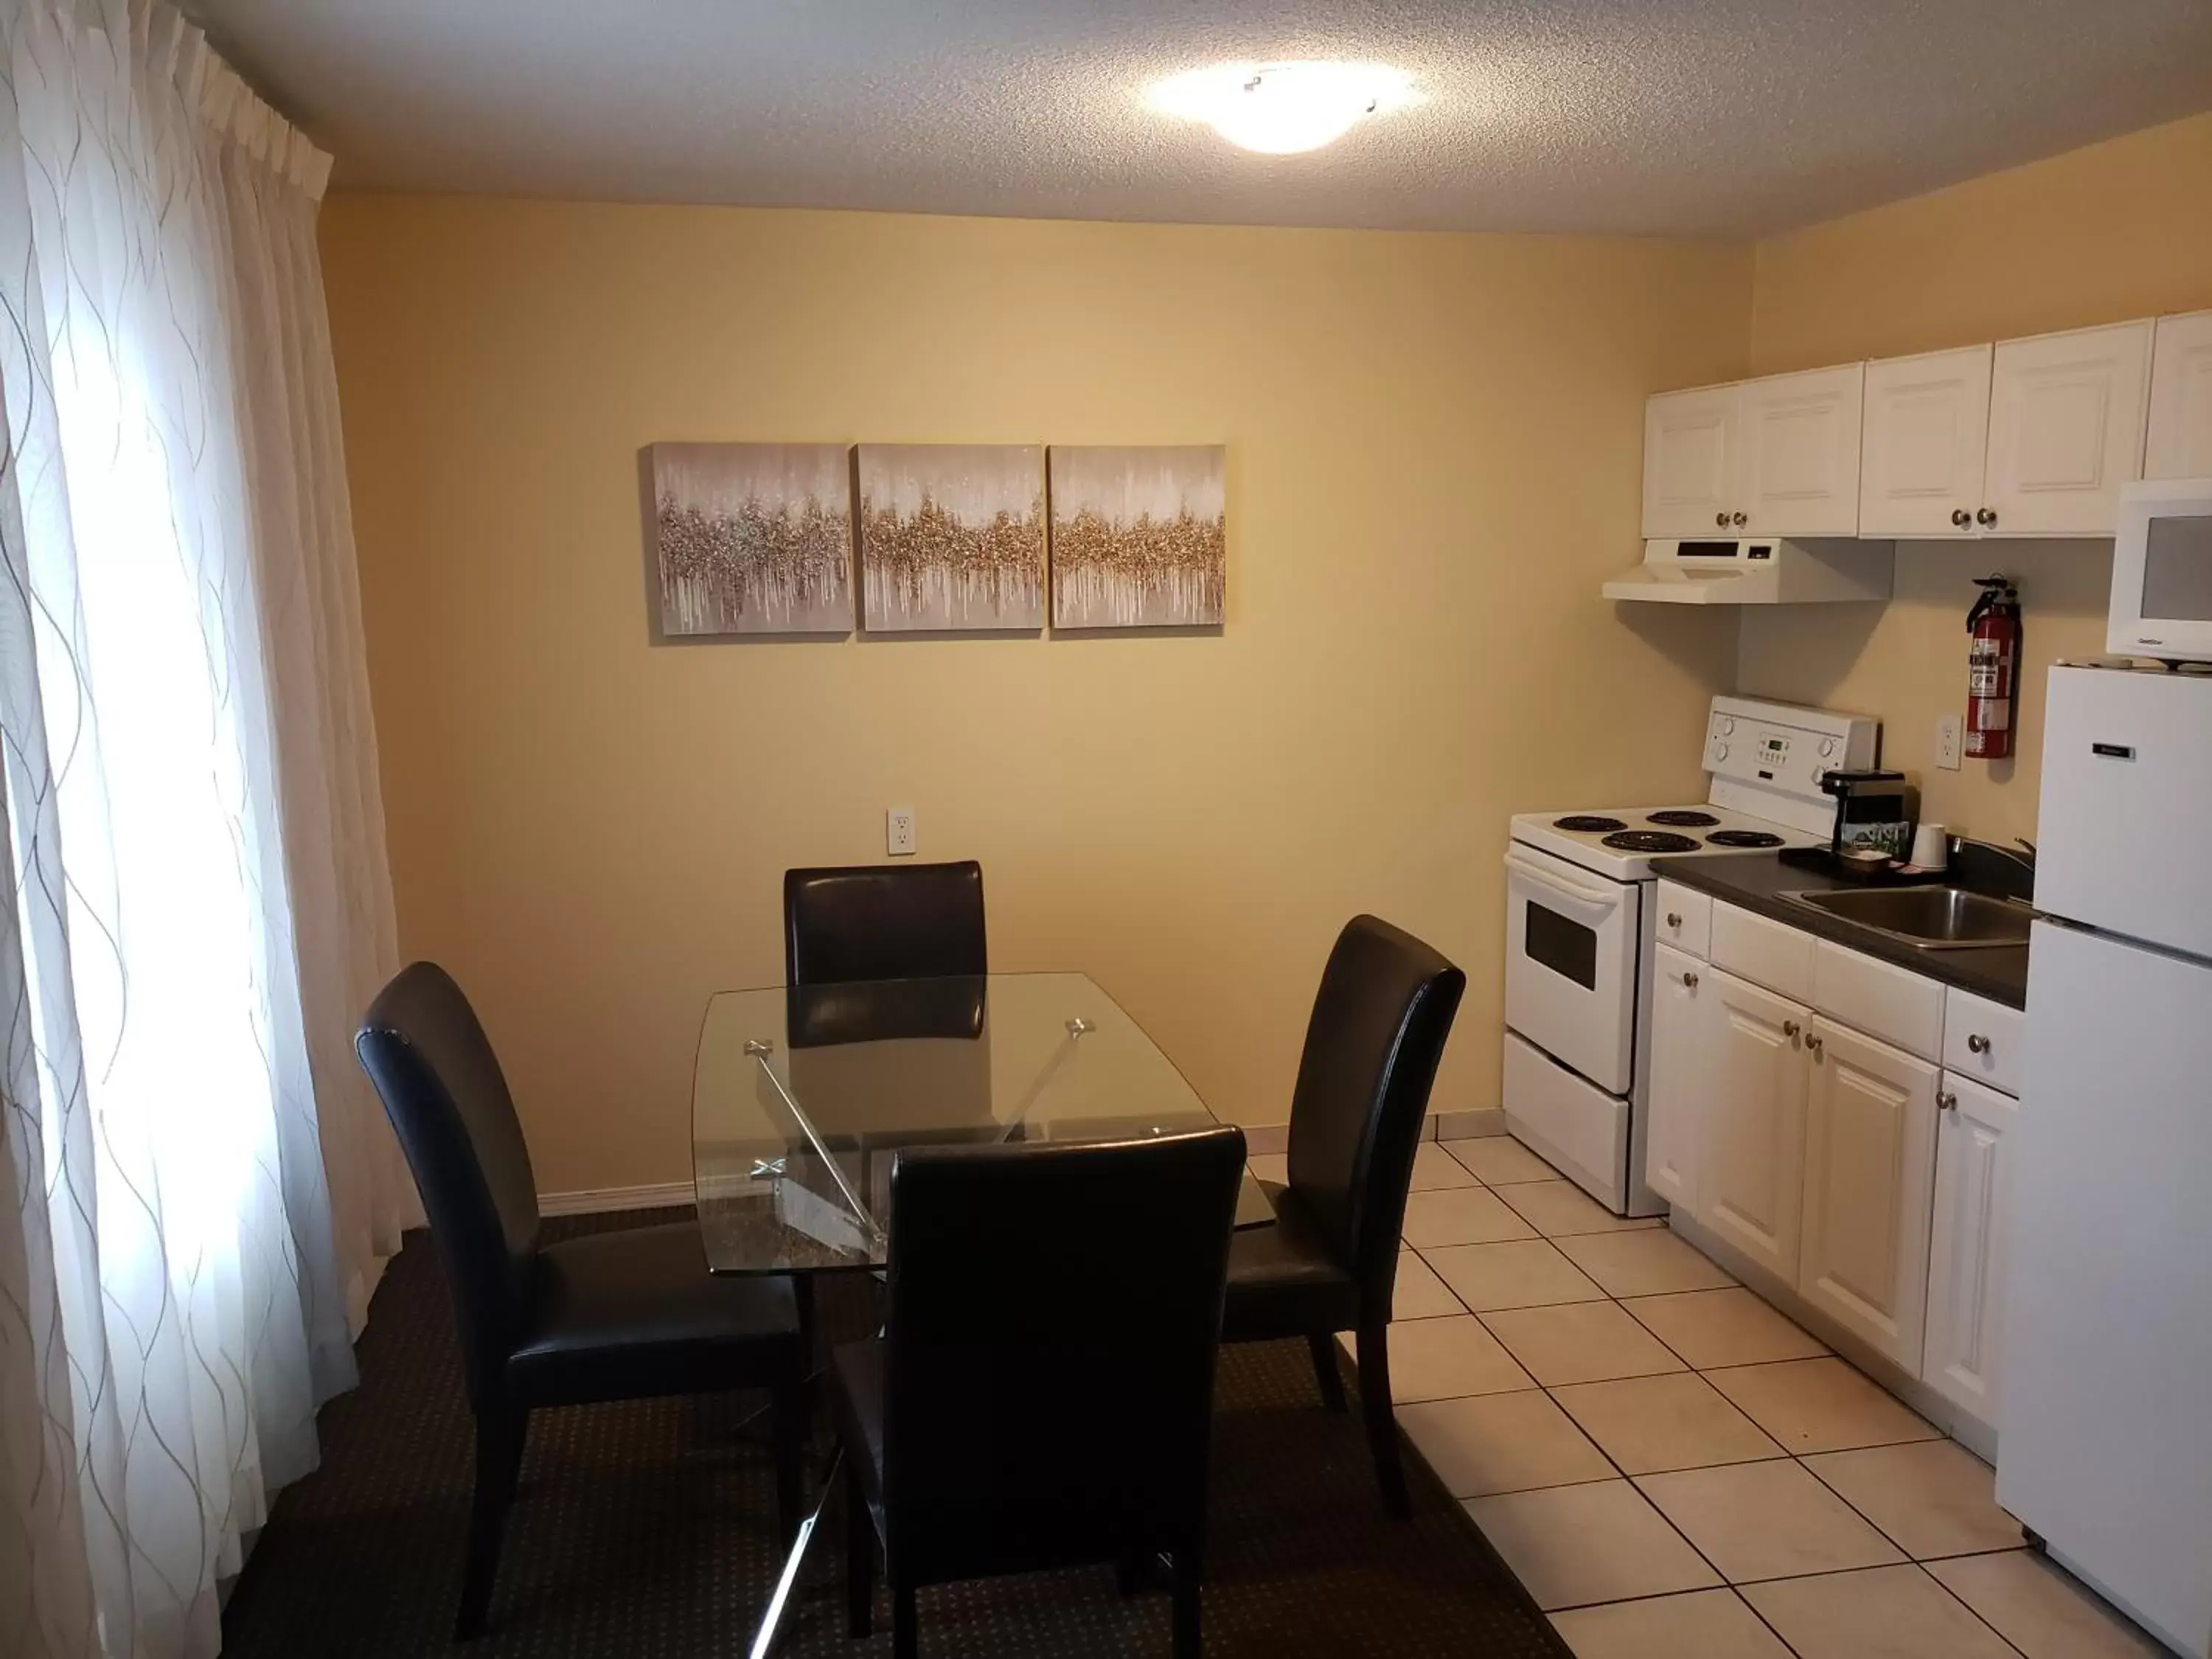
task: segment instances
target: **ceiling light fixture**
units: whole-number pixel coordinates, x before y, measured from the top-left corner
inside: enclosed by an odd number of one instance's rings
[[[1170,114],[1206,123],[1230,142],[1250,151],[1279,155],[1314,150],[1337,140],[1365,116],[1418,102],[1410,75],[1383,64],[1326,61],[1226,64],[1181,74],[1154,84],[1148,94],[1152,106]]]

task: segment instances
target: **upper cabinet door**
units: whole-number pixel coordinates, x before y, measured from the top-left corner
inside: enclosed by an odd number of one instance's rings
[[[2144,476],[2152,479],[2212,477],[2212,311],[2160,318],[2156,323]]]
[[[1976,534],[1975,513],[1983,506],[1993,347],[1984,344],[1955,350],[1870,362],[1866,364],[1858,533],[1867,537],[1953,538]]]
[[[2145,321],[1998,343],[1994,353],[1987,483],[1978,521],[1989,535],[2112,535],[2119,486],[2141,476],[2153,325]]]
[[[1736,506],[1731,496],[1738,428],[1738,388],[1728,386],[1658,395],[1648,400],[1645,433],[1643,533],[1647,539],[1731,536],[1730,514]]]
[[[1860,464],[1864,365],[1857,364],[1753,380],[1740,386],[1737,480],[1731,523],[1741,511],[1740,532],[1758,537],[1850,537],[1859,532]]]

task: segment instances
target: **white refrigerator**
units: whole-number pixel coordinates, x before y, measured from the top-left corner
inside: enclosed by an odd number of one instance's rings
[[[2060,667],[2051,672],[2043,768],[2035,906],[2027,1007],[2027,1064],[2017,1138],[1996,1481],[1997,1501],[2045,1540],[2051,1553],[2179,1653],[2212,1659],[2212,675]]]

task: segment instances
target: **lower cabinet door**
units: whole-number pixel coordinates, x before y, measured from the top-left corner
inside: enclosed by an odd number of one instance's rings
[[[1985,1424],[1996,1424],[2006,1249],[2011,1202],[2011,1134],[2021,1110],[2017,1101],[1972,1079],[1943,1073],[1936,1138],[1936,1177],[1923,1380]]]
[[[1702,969],[1698,994],[1705,1006],[1703,1046],[1708,1082],[1697,1164],[1697,1214],[1704,1223],[1754,1261],[1788,1282],[1796,1278],[1802,1196],[1807,1074],[1803,1042],[1810,1011],[1717,969]]]
[[[1933,1064],[1823,1018],[1814,1018],[1809,1037],[1810,1074],[1804,1166],[1804,1231],[1797,1282],[1800,1292],[1882,1353],[1916,1375],[1920,1369],[1924,1326],[1939,1071]]]
[[[1704,1047],[1704,1005],[1699,1000],[1707,964],[1680,951],[1661,945],[1655,952],[1652,1037],[1645,1154],[1645,1182],[1653,1192],[1690,1215],[1698,1213],[1697,1172],[1707,1093]]]

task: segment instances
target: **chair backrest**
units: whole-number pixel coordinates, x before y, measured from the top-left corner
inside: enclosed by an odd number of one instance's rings
[[[497,1398],[530,1293],[540,1223],[532,1169],[507,1085],[485,1033],[459,986],[437,964],[418,961],[398,974],[374,999],[355,1039],[357,1057],[379,1092],[410,1164],[453,1294],[471,1403],[481,1410]]]
[[[785,873],[786,983],[793,986],[878,980],[982,975],[988,973],[984,899],[980,863],[969,862],[796,869]]]
[[[1287,1163],[1289,1190],[1340,1261],[1359,1282],[1365,1319],[1388,1317],[1407,1188],[1434,1076],[1465,987],[1465,974],[1419,939],[1371,915],[1360,915],[1342,929],[1328,961],[1311,1013],[1291,1106]]]
[[[891,1178],[883,1489],[886,1543],[895,1581],[919,1583],[1201,1547],[1212,1395],[1229,1248],[1245,1149],[1242,1131],[1224,1127],[1133,1142],[911,1149],[897,1155]]]

